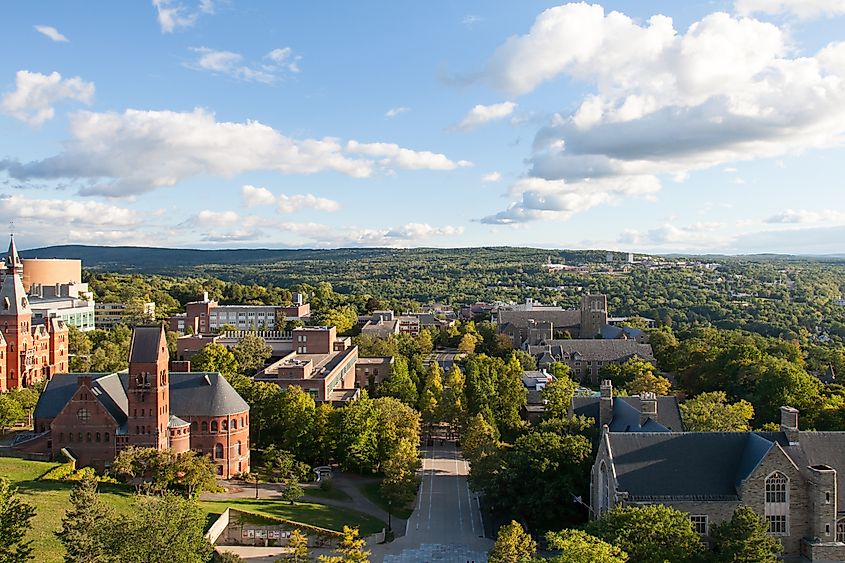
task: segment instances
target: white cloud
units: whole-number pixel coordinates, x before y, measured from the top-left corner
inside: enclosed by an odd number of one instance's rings
[[[293,213],[308,208],[320,211],[331,212],[338,211],[341,207],[338,201],[330,199],[316,196],[312,194],[300,194],[288,196],[284,194],[279,194],[277,208],[280,213]]]
[[[497,171],[495,171],[490,173],[482,175],[480,180],[484,183],[494,183],[499,182],[502,178],[502,174]]]
[[[90,201],[63,200],[53,199],[32,199],[15,195],[0,196],[0,218],[5,222],[13,220],[21,224],[28,224],[34,221],[54,226],[59,225],[84,226],[131,226],[138,223],[137,214],[131,209]]]
[[[385,118],[392,119],[406,112],[410,111],[410,108],[402,106],[398,106],[400,107],[396,107],[389,109],[385,114]]]
[[[269,190],[263,187],[257,187],[250,185],[243,185],[241,189],[241,194],[244,206],[249,208],[263,206],[274,205],[276,201],[275,195]]]
[[[488,105],[475,105],[468,113],[455,127],[455,129],[462,130],[468,130],[489,122],[502,119],[512,114],[517,104],[508,101],[503,103]]]
[[[831,17],[845,14],[845,0],[735,0],[735,9],[739,14],[748,15],[757,13],[768,14],[788,14],[804,20],[822,17]]]
[[[80,194],[122,197],[147,192],[160,187],[172,186],[183,180],[200,176],[232,177],[245,172],[261,170],[304,174],[333,171],[357,178],[370,177],[376,164],[388,171],[397,168],[409,169],[450,170],[471,164],[465,161],[452,162],[445,155],[424,151],[415,151],[384,143],[361,144],[351,140],[345,147],[338,139],[330,137],[300,140],[285,136],[274,129],[257,121],[238,122],[218,122],[211,112],[198,108],[190,112],[127,110],[123,113],[76,112],[70,116],[71,139],[60,154],[43,160],[24,163],[0,159],[0,168],[17,180],[66,178],[88,180],[93,184],[80,190]],[[378,163],[361,155],[379,157]]]
[[[471,167],[472,163],[463,159],[456,162],[451,160],[443,154],[426,151],[417,151],[400,147],[396,144],[386,143],[361,143],[351,139],[346,146],[346,151],[351,153],[360,154],[379,159],[379,163],[386,168],[398,168],[412,170],[424,169],[437,170],[453,170],[459,168]]]
[[[65,100],[73,100],[88,104],[92,103],[95,90],[94,83],[86,82],[78,77],[63,79],[58,72],[54,72],[49,75],[42,74],[25,70],[21,70],[16,73],[16,89],[6,94],[0,101],[0,111],[36,127],[53,118],[55,114],[53,104]]]
[[[300,69],[298,64],[302,57],[293,55],[292,50],[288,47],[275,49],[266,54],[261,62],[245,62],[243,55],[235,52],[217,50],[205,47],[191,47],[191,51],[197,54],[197,59],[185,65],[190,68],[228,76],[244,81],[271,84],[282,78],[286,73],[298,73]]]
[[[636,230],[629,229],[622,232],[616,242],[627,245],[635,245],[641,248],[658,248],[664,250],[686,250],[693,249],[698,250],[707,249],[711,251],[729,247],[733,241],[734,235],[727,235],[723,233],[724,225],[716,222],[702,222],[688,225],[679,225],[671,223],[666,223],[642,233]]]
[[[577,213],[583,212],[597,205],[615,202],[626,196],[648,196],[657,192],[660,188],[660,182],[654,176],[630,176],[615,178],[605,178],[575,182],[567,182],[563,180],[548,180],[533,177],[519,180],[510,187],[508,196],[513,200],[506,210],[480,219],[481,223],[511,225],[544,219],[552,219],[565,220]]]
[[[479,15],[468,14],[463,17],[461,21],[465,26],[471,27],[483,20]]]
[[[50,39],[55,42],[67,42],[69,41],[66,36],[59,32],[55,27],[43,25],[37,25],[33,27],[37,30],[37,31]]]
[[[155,7],[160,28],[163,33],[171,33],[178,28],[193,26],[201,14],[214,14],[214,0],[202,0],[197,4],[193,6],[177,0],[152,0],[152,5]]]
[[[764,219],[764,223],[775,224],[845,224],[845,212],[830,210],[816,211],[787,209],[787,210]]]

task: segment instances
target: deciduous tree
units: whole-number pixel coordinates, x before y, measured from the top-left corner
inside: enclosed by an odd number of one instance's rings
[[[750,430],[750,422],[754,416],[754,408],[748,401],[742,400],[729,404],[725,391],[715,391],[702,393],[680,404],[680,408],[685,426],[689,431],[708,432],[740,432]]]
[[[768,534],[766,522],[748,506],[742,505],[735,509],[731,519],[713,527],[711,531],[711,537],[714,543],[714,561],[729,563],[774,563],[779,560],[778,555],[784,550],[780,540]]]
[[[557,550],[561,553],[548,559],[551,563],[627,563],[628,555],[621,549],[581,530],[573,529],[567,529],[557,532],[547,532],[546,539],[550,549]]]
[[[490,552],[488,558],[488,563],[530,563],[533,559],[536,553],[536,543],[533,539],[517,521],[511,521],[511,523],[503,526],[499,529],[496,541],[494,546]]]
[[[272,354],[272,349],[267,343],[263,337],[253,333],[248,333],[233,347],[232,352],[241,371],[248,375],[253,375],[264,367],[266,360],[270,358]]]

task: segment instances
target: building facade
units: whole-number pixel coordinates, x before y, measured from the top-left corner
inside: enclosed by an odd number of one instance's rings
[[[44,324],[47,319],[61,319],[69,326],[73,326],[84,332],[95,330],[95,303],[92,295],[89,291],[87,283],[74,283],[57,283],[52,285],[32,284],[29,290],[30,307],[33,315],[33,324]]]
[[[165,334],[162,327],[137,327],[133,330],[128,371],[108,374],[63,374],[52,377],[39,399],[34,415],[34,436],[15,445],[20,450],[57,455],[63,449],[69,450],[81,466],[92,466],[99,470],[107,469],[120,451],[131,446],[182,451],[190,449],[209,456],[213,461],[218,477],[229,478],[249,471],[249,407],[220,373],[171,372]]]
[[[186,304],[186,312],[184,316],[176,316],[170,319],[171,329],[181,332],[189,331],[195,334],[213,334],[227,326],[233,327],[237,330],[264,331],[273,331],[277,329],[283,329],[283,323],[288,321],[309,319],[310,315],[310,303],[298,303],[288,306],[256,305],[220,305],[205,293],[201,301],[190,302]]]
[[[22,265],[12,236],[4,265],[4,273],[0,295],[0,331],[3,342],[0,357],[0,392],[29,386],[68,369],[68,331],[66,323],[61,318],[51,318],[38,325],[33,324],[33,313],[21,279]]]
[[[108,302],[110,303],[94,303],[94,322],[97,329],[110,330],[119,324],[136,324],[140,317],[148,323],[155,320],[155,302],[140,303],[140,308],[133,308],[124,303]]]
[[[553,362],[560,362],[565,364],[569,367],[572,378],[580,382],[589,381],[593,383],[599,383],[602,369],[611,364],[620,364],[634,357],[638,357],[653,364],[656,363],[651,345],[639,343],[635,340],[618,339],[612,340],[592,339],[573,339],[543,341],[542,345],[528,345],[528,352],[537,360],[537,364],[540,369],[548,369]]]

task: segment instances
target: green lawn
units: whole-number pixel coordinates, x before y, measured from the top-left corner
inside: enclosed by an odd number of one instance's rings
[[[322,498],[346,502],[351,501],[351,497],[344,491],[336,487],[332,487],[327,490],[324,490],[318,487],[308,487],[303,489],[306,496],[317,498]]]
[[[388,502],[382,497],[380,489],[380,482],[372,482],[364,485],[361,488],[362,493],[372,502],[387,512],[388,510]],[[407,519],[411,516],[413,509],[407,506],[403,507],[391,506],[390,509],[391,514],[402,519]]]
[[[237,508],[254,513],[287,519],[337,531],[342,531],[343,526],[346,525],[359,528],[362,536],[375,533],[386,527],[385,523],[374,517],[360,512],[313,503],[297,503],[293,505],[285,502],[244,498],[238,498],[224,501],[201,501],[200,505],[211,514],[220,514],[228,507]]]
[[[37,481],[40,476],[59,464],[0,457],[0,476],[7,478],[36,509],[29,538],[33,540],[35,561],[39,563],[62,563],[64,551],[54,533],[61,529],[61,521],[69,504],[69,496],[74,484],[65,482]],[[256,513],[279,517],[317,526],[340,531],[344,524],[359,527],[364,536],[381,530],[386,525],[379,520],[363,513],[312,503],[298,503],[294,505],[277,501],[246,499],[241,498],[224,501],[203,501],[199,503],[208,514],[210,523],[229,506]],[[104,501],[120,512],[129,512],[134,494],[132,490],[120,486],[103,484],[99,488]]]

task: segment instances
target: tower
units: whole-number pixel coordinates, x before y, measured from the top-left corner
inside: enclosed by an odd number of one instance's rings
[[[21,279],[22,265],[18,255],[13,235],[12,234],[7,255],[4,260],[5,273],[0,291],[0,330],[3,334],[6,344],[5,360],[6,364],[6,389],[17,389],[33,384],[44,376],[32,369],[34,361],[31,327],[32,312]]]
[[[141,326],[134,328],[130,346],[129,371],[127,387],[128,403],[127,431],[129,445],[164,449],[168,448],[168,425],[170,413],[169,392],[169,373],[168,369],[169,355],[164,330],[162,326]]]
[[[580,338],[595,338],[607,323],[608,316],[607,311],[607,296],[600,294],[591,294],[587,293],[581,297],[581,310]]]

